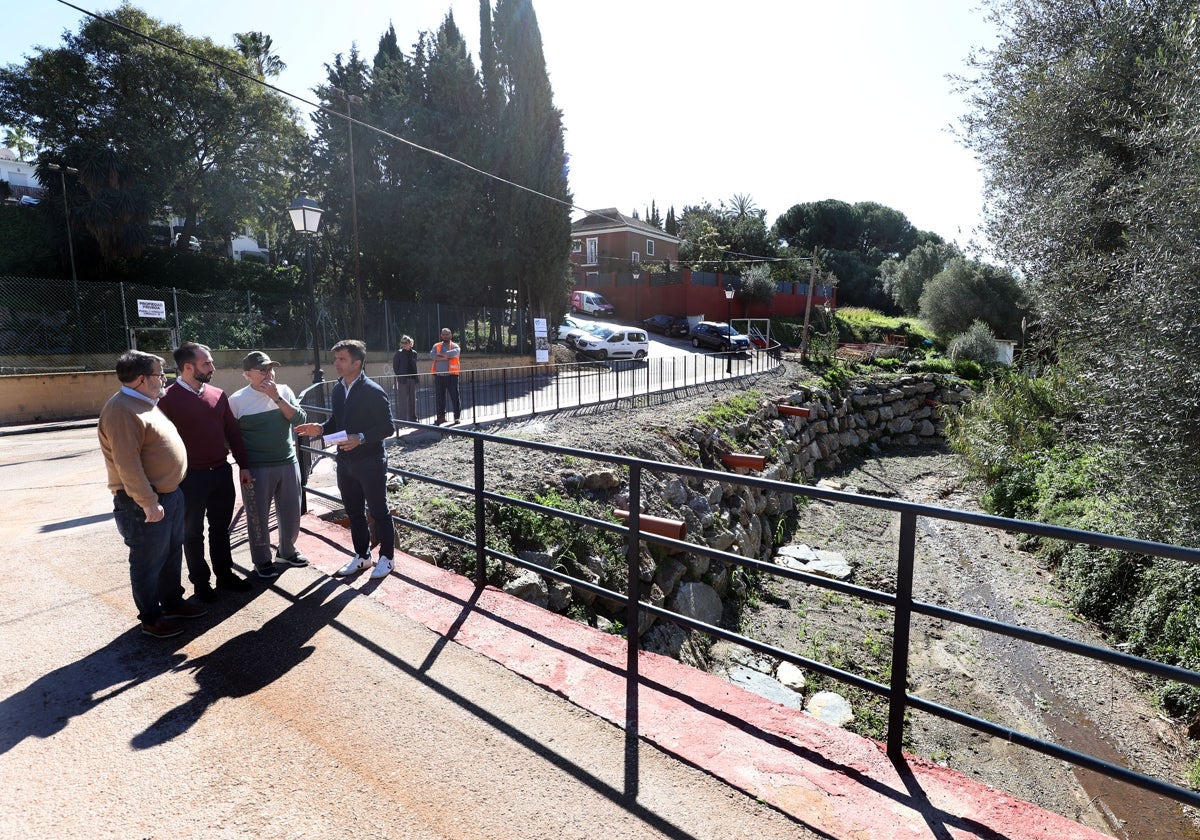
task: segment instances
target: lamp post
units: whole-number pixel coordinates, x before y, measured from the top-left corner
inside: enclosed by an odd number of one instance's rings
[[[309,303],[312,350],[314,366],[312,380],[314,384],[323,381],[324,373],[320,367],[318,343],[318,324],[311,254],[311,242],[317,233],[323,211],[304,191],[293,200],[288,209],[294,229],[305,236],[306,248],[306,278]]]
[[[73,249],[73,237],[71,225],[65,177],[67,173],[77,176],[79,172],[78,168],[51,163],[46,165],[48,170],[58,172],[60,176],[64,205],[73,290],[76,312],[76,344],[79,345],[79,333],[81,329],[81,319],[76,266]]]
[[[732,333],[731,316],[731,304],[735,294],[735,289],[731,286],[727,285],[724,290],[725,297],[727,301],[727,320],[726,325],[729,332],[727,335],[727,374],[732,374],[732,357],[733,351],[731,333]]]
[[[342,89],[334,87],[330,90],[345,102],[348,133],[348,150],[351,187],[351,199],[355,290],[356,300],[356,329],[360,340],[365,340],[364,327],[364,312],[360,272],[360,253],[357,216],[356,191],[356,176],[354,158],[353,133],[353,122],[350,109],[351,104],[361,105],[363,101],[360,96],[348,93]]]
[[[631,274],[634,282],[634,298],[635,308],[634,315],[635,323],[638,323],[640,318],[638,308],[639,289],[641,272],[638,265],[635,264],[635,267]]]

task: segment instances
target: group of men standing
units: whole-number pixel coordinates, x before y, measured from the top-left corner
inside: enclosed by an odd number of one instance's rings
[[[143,634],[166,639],[183,632],[178,620],[206,616],[206,607],[185,601],[181,577],[183,559],[198,602],[215,601],[218,590],[245,591],[252,585],[234,572],[230,535],[236,497],[230,453],[238,468],[254,574],[267,582],[279,575],[278,564],[303,568],[309,561],[296,549],[301,511],[301,477],[292,433],[313,437],[345,432],[338,445],[337,482],[350,523],[355,557],[336,573],[347,576],[372,565],[367,510],[375,520],[380,549],[371,578],[384,578],[394,569],[394,528],[386,498],[386,460],[383,443],[394,431],[387,391],[364,374],[365,343],[346,339],[333,347],[334,364],[339,380],[332,392],[332,413],[324,423],[310,423],[291,388],[275,380],[276,363],[261,351],[250,351],[242,361],[247,385],[229,396],[210,383],[215,369],[210,348],[190,341],[173,352],[178,378],[168,389],[162,357],[134,350],[122,355],[115,366],[121,388],[101,410],[98,428],[118,530],[129,549],[130,581]],[[269,523],[272,504],[276,515],[276,550],[272,555]],[[204,524],[208,523],[208,566],[205,556]]]

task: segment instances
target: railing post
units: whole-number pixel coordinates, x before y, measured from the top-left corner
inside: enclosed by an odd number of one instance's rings
[[[476,566],[476,587],[482,589],[486,584],[486,532],[484,472],[484,442],[482,437],[475,437],[474,442],[475,529],[475,549],[477,557]]]
[[[913,596],[913,585],[915,554],[916,513],[905,511],[901,513],[898,555],[891,677],[889,700],[889,719],[887,739],[887,755],[894,760],[902,758],[905,711],[906,707],[909,649]]]
[[[507,374],[507,368],[501,368],[501,376],[502,404],[504,408],[504,419],[508,419]]]
[[[627,596],[626,621],[627,647],[626,724],[626,730],[634,732],[638,731],[638,651],[639,605],[640,583],[639,573],[640,561],[640,464],[630,464],[629,481],[627,567]]]
[[[471,388],[471,402],[472,424],[477,426],[478,422],[477,409],[478,411],[478,401],[476,387],[476,375],[477,371],[473,370],[469,372]]]
[[[536,361],[533,367],[528,368],[530,403],[530,416],[536,416],[536,377],[535,373],[536,369]]]

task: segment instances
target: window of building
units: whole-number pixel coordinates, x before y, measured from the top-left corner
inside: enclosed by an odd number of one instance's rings
[[[585,264],[598,264],[598,239],[594,237],[586,239],[586,251]]]
[[[646,244],[646,255],[649,257],[653,257],[655,254],[655,244],[654,240],[647,239]]]
[[[576,239],[572,241],[572,253],[582,253],[582,242]]]
[[[635,267],[640,266],[641,262],[641,256],[639,252],[635,251],[631,253],[631,265]]]

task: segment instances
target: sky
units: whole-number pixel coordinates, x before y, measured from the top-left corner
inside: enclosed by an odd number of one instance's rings
[[[848,202],[873,201],[901,210],[918,229],[933,231],[969,250],[982,210],[982,177],[972,155],[955,140],[952,131],[966,108],[946,75],[964,72],[971,48],[992,46],[996,34],[981,12],[962,0],[844,0],[838,4],[809,0],[745,0],[722,7],[685,0],[612,0],[592,5],[560,0],[533,0],[556,106],[562,109],[573,199],[579,211],[612,207],[642,216],[653,200],[660,212],[747,195],[765,212],[768,225],[794,204],[832,198]],[[435,31],[450,10],[478,63],[478,0],[321,0],[202,0],[143,0],[134,4],[157,19],[229,46],[235,33],[254,30],[269,34],[287,69],[272,83],[313,102],[312,89],[326,79],[325,66],[355,45],[369,64],[389,23],[406,53],[422,31]],[[4,0],[0,64],[22,63],[38,47],[60,47],[64,30],[77,31],[85,15],[56,0]],[[101,6],[75,0],[72,5],[101,14],[116,7],[116,0]],[[303,114],[313,109],[294,101]]]

